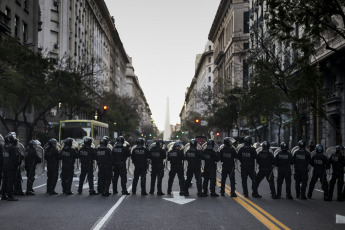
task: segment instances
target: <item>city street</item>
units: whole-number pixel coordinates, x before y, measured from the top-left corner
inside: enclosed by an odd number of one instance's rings
[[[155,195],[141,196],[139,186],[136,195],[125,196],[117,195],[112,195],[108,197],[96,196],[88,196],[88,185],[85,183],[83,195],[77,195],[77,181],[73,182],[73,196],[61,195],[61,184],[59,180],[56,190],[60,195],[50,196],[45,193],[46,175],[39,176],[34,183],[35,196],[25,197],[19,197],[19,202],[10,202],[4,201],[0,202],[0,225],[2,230],[11,229],[229,229],[233,228],[240,229],[344,229],[345,212],[344,203],[335,201],[329,202],[322,201],[323,196],[319,182],[316,187],[313,196],[313,200],[271,200],[267,181],[263,181],[259,188],[259,192],[264,198],[260,199],[255,199],[250,196],[248,199],[243,197],[239,173],[236,173],[237,190],[238,198],[229,197],[231,187],[227,186],[227,196],[215,198],[210,197],[204,198],[197,198],[195,183],[189,191],[190,196],[186,198],[178,196],[178,179],[175,178],[172,195],[167,195],[160,197]],[[166,170],[163,185],[163,191],[166,192],[168,175]],[[147,180],[147,189],[149,190],[150,177],[148,173]],[[127,185],[130,189],[133,180],[129,179]],[[23,188],[26,188],[26,180],[24,176]],[[283,186],[283,197],[285,197],[285,190]],[[219,179],[216,185],[220,186]],[[338,222],[343,222],[336,224],[338,214]],[[220,188],[216,188],[217,194]],[[133,177],[128,173],[129,178]],[[294,188],[294,181],[291,186]]]

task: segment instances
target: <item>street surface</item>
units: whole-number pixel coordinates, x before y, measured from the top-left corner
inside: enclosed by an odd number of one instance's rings
[[[85,184],[83,194],[77,196],[77,181],[73,182],[72,190],[75,194],[71,196],[61,195],[61,184],[59,180],[56,190],[60,195],[52,196],[45,194],[46,188],[46,174],[37,177],[34,184],[35,196],[18,197],[18,202],[0,201],[0,230],[15,229],[64,229],[153,229],[277,229],[345,229],[345,203],[336,201],[326,202],[322,201],[323,195],[319,181],[316,185],[312,200],[272,200],[267,182],[263,180],[259,188],[259,192],[263,197],[262,199],[244,198],[242,194],[240,175],[236,171],[237,192],[238,198],[230,198],[230,186],[227,187],[227,196],[215,198],[210,197],[202,198],[197,197],[195,183],[189,191],[190,197],[180,197],[177,176],[175,179],[173,188],[174,194],[162,196],[153,195],[140,196],[140,187],[137,188],[137,195],[123,196],[119,194],[107,197],[97,196],[89,196],[87,183]],[[163,182],[163,190],[166,194],[168,175],[167,170]],[[150,174],[147,173],[147,192],[149,192]],[[131,178],[126,185],[130,188],[132,183]],[[26,180],[24,176],[23,188],[26,189]],[[292,187],[292,195],[295,196],[293,180]],[[282,197],[285,198],[285,185],[283,191]],[[117,190],[121,191],[119,182]],[[220,187],[220,179],[216,184]],[[338,222],[344,222],[336,224],[338,214]],[[251,182],[249,181],[249,187],[251,189]],[[133,176],[128,174],[129,179]],[[217,193],[221,190],[217,188]]]

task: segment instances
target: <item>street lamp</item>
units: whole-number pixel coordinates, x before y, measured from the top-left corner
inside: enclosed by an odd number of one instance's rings
[[[98,117],[98,115],[97,110],[96,109],[94,117],[95,119],[96,121]]]

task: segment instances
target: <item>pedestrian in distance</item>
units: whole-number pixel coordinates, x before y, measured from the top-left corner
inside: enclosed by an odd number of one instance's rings
[[[166,157],[166,152],[163,148],[164,144],[163,140],[160,139],[155,142],[155,144],[150,151],[149,158],[151,161],[152,168],[151,175],[151,179],[150,194],[154,194],[156,181],[157,179],[157,195],[165,195],[162,190],[162,180],[164,176],[165,161]]]
[[[345,161],[344,152],[344,148],[342,145],[338,145],[337,147],[336,145],[336,153],[332,154],[329,160],[329,162],[332,167],[332,176],[330,181],[329,196],[329,200],[332,200],[333,196],[333,192],[335,184],[336,182],[337,184],[337,201],[342,202],[344,199],[342,195],[342,190],[344,183],[344,171]]]
[[[52,138],[53,139],[50,139],[48,143],[48,147],[46,150],[44,157],[47,162],[47,193],[50,195],[56,195],[58,194],[55,190],[56,185],[58,178],[59,162],[61,158],[61,157],[57,148],[57,143],[58,143],[56,139]]]
[[[248,192],[247,181],[248,175],[252,181],[252,190],[254,193],[255,175],[255,161],[257,157],[257,154],[255,149],[251,146],[252,142],[251,137],[247,136],[244,139],[244,146],[239,149],[238,153],[238,157],[241,163],[241,175],[243,191],[245,197],[248,197]]]
[[[78,153],[78,158],[80,159],[81,167],[81,171],[80,175],[79,180],[78,194],[82,194],[83,189],[83,185],[86,177],[87,176],[88,183],[89,187],[89,195],[98,195],[98,194],[94,189],[94,173],[93,175],[94,167],[94,160],[96,160],[96,154],[94,148],[92,148],[92,144],[93,140],[91,137],[87,137],[85,138],[84,139],[84,143],[82,147],[80,149]]]
[[[76,160],[78,156],[76,150],[72,148],[73,139],[68,137],[65,141],[64,146],[60,152],[60,157],[62,160],[62,169],[60,177],[61,177],[61,182],[63,193],[64,194],[69,195],[73,195],[73,192],[71,191],[72,181],[73,183],[74,168],[75,160]]]
[[[207,196],[208,194],[208,184],[210,181],[210,193],[211,197],[219,197],[219,195],[215,192],[216,182],[216,174],[217,168],[216,164],[219,160],[219,155],[214,151],[215,144],[214,140],[211,139],[207,141],[206,148],[203,152],[203,158],[205,162],[204,173],[203,172],[204,177],[203,186],[203,196]]]
[[[121,181],[122,195],[130,195],[128,191],[126,186],[127,180],[127,175],[126,164],[127,158],[131,157],[130,156],[130,153],[129,146],[124,146],[125,142],[125,140],[123,136],[119,136],[116,141],[112,150],[111,156],[113,171],[112,181],[113,187],[113,194],[118,194],[117,185],[119,177],[121,177]]]
[[[228,176],[229,176],[230,180],[231,190],[231,197],[237,197],[237,196],[235,192],[235,184],[236,186],[235,179],[235,161],[238,157],[238,155],[235,149],[232,145],[232,143],[229,137],[225,137],[223,143],[224,141],[224,146],[220,151],[220,160],[222,163],[221,184],[221,188],[220,192],[223,197],[225,194],[225,183]]]
[[[311,160],[311,158],[310,154],[305,148],[305,142],[301,139],[298,144],[299,145],[299,149],[297,150],[293,156],[293,163],[295,170],[295,174],[294,176],[295,180],[296,198],[304,200],[307,200],[306,193],[307,184],[308,180],[308,175],[309,169],[308,167]]]
[[[275,157],[275,164],[278,168],[277,189],[277,198],[280,199],[281,197],[282,190],[282,186],[285,179],[286,191],[286,199],[293,199],[292,195],[291,194],[291,174],[292,176],[291,170],[291,166],[293,163],[292,158],[292,154],[288,151],[288,147],[286,143],[282,142],[280,145],[281,152],[280,150]]]
[[[5,146],[3,152],[3,177],[2,192],[2,196],[1,200],[15,201],[19,201],[13,195],[14,186],[16,173],[17,170],[20,165],[20,154],[16,146],[16,140],[12,134],[10,132],[5,138]]]
[[[187,178],[185,182],[184,189],[185,187],[185,196],[189,196],[189,187],[191,186],[191,182],[194,174],[194,176],[196,181],[197,189],[197,196],[199,197],[203,197],[205,196],[202,191],[201,167],[202,154],[200,150],[197,149],[197,143],[194,139],[190,141],[190,148],[186,151],[185,156],[188,163],[187,172]]]
[[[322,145],[318,144],[315,149],[316,153],[311,159],[310,164],[313,168],[313,171],[311,180],[309,184],[309,188],[308,193],[307,195],[308,199],[312,199],[312,197],[313,191],[316,183],[320,178],[320,180],[324,194],[324,201],[329,201],[328,188],[328,184],[326,170],[329,169],[329,162],[326,156],[323,154],[324,150]]]
[[[253,188],[253,192],[252,196],[255,198],[262,198],[262,197],[258,192],[258,187],[261,181],[266,177],[270,187],[271,195],[272,199],[277,199],[275,188],[273,171],[275,166],[274,165],[275,163],[273,154],[269,151],[270,147],[270,146],[269,142],[265,141],[262,144],[262,151],[258,153],[257,160],[258,165],[259,163],[259,171],[255,179],[255,182]]]
[[[185,157],[183,152],[181,149],[181,145],[183,145],[179,142],[175,142],[173,146],[172,150],[169,151],[167,155],[167,159],[170,163],[171,164],[171,168],[169,174],[168,185],[167,194],[170,195],[172,191],[172,187],[175,176],[178,175],[180,190],[180,195],[183,196],[185,191],[184,185],[185,183],[184,172],[184,168],[183,168]]]
[[[108,139],[103,137],[100,141],[100,146],[97,148],[96,153],[96,158],[98,166],[99,171],[98,172],[98,185],[97,190],[98,188],[98,194],[102,194],[101,195],[106,197],[110,195],[109,191],[110,183],[111,185],[112,173],[111,152],[111,150],[107,147],[108,143]]]
[[[140,176],[141,182],[141,195],[149,195],[146,191],[146,176],[148,167],[149,151],[145,146],[145,142],[143,138],[138,138],[137,142],[137,146],[133,149],[131,157],[133,163],[135,167],[134,173],[134,177],[132,187],[132,194],[135,195],[136,193],[137,186]]]
[[[41,159],[38,155],[36,151],[36,148],[38,144],[38,141],[36,140],[31,140],[29,143],[29,145],[26,151],[25,163],[25,167],[27,178],[27,184],[26,195],[35,195],[35,194],[33,190],[33,184],[35,180],[35,175],[36,165],[41,163]]]

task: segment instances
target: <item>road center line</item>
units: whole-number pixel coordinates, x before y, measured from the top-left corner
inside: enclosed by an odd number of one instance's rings
[[[40,185],[33,188],[34,189],[40,188],[41,187],[46,186],[46,182],[45,184]]]
[[[248,199],[246,198],[241,194],[236,191],[236,194],[245,201],[249,204],[251,205],[267,217],[273,221],[277,224],[282,228],[286,230],[291,229],[289,228],[274,217],[268,213],[260,207]],[[226,183],[226,188],[230,191],[231,189],[229,185],[227,184]],[[218,183],[220,183],[220,179],[218,177],[217,179]]]
[[[111,216],[113,212],[117,209],[124,199],[125,199],[126,195],[122,195],[121,197],[115,204],[106,214],[104,217],[100,218],[98,222],[90,229],[94,230],[100,230],[107,221]],[[128,191],[130,191],[132,187],[132,184],[128,189]]]

